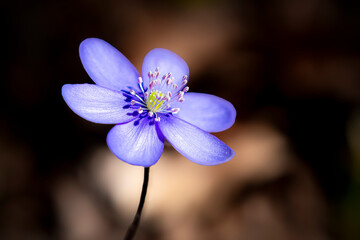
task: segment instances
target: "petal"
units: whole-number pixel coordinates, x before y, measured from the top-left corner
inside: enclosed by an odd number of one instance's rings
[[[129,86],[138,89],[137,80],[139,75],[136,69],[124,55],[108,43],[103,40],[95,38],[88,38],[81,43],[79,49],[80,56],[83,66],[90,77],[97,85],[115,90],[123,90]]]
[[[111,129],[107,136],[107,143],[110,149],[117,157],[123,161],[133,165],[148,167],[156,163],[160,157],[163,151],[164,143],[164,138],[160,131],[158,127],[154,122],[150,122],[146,119],[144,119],[139,122],[132,122],[124,124],[117,125]]]
[[[134,119],[133,109],[128,109],[129,104],[126,97],[120,92],[115,91],[92,84],[67,84],[62,87],[62,95],[65,101],[74,112],[86,120],[97,123],[108,124],[112,124],[128,122]]]
[[[170,117],[163,116],[159,122],[159,126],[166,139],[171,143],[174,148],[184,156],[190,160],[198,164],[205,165],[215,165],[223,163],[231,159],[234,155],[234,151],[223,142],[214,136],[174,116],[168,116]]]
[[[145,57],[143,62],[142,71],[144,82],[145,87],[147,87],[149,83],[148,73],[151,71],[154,72],[157,67],[159,68],[160,78],[165,74],[171,73],[171,76],[174,77],[174,81],[180,88],[181,82],[182,84],[183,79],[182,79],[184,75],[189,75],[189,69],[187,63],[180,57],[176,54],[166,49],[157,48],[150,51]]]
[[[234,124],[236,116],[236,111],[233,105],[229,102],[219,97],[213,95],[201,93],[186,93],[184,96],[185,101],[181,103],[177,103],[175,107],[181,108],[176,116],[200,128],[205,131],[210,132],[218,132],[223,131],[229,128]]]

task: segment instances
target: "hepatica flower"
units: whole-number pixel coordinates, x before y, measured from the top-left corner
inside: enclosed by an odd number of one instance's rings
[[[62,96],[70,108],[78,115],[91,122],[105,124],[116,124],[107,135],[107,143],[111,151],[120,159],[130,164],[148,167],[156,163],[163,151],[165,137],[174,148],[189,160],[202,165],[216,165],[230,160],[234,155],[233,149],[208,132],[217,132],[225,130],[232,126],[235,120],[236,112],[232,104],[224,99],[209,94],[188,92],[189,68],[183,59],[169,50],[157,48],[152,50],[145,56],[142,67],[142,77],[125,56],[105,41],[95,38],[89,38],[82,42],[79,50],[82,63],[86,71],[95,84],[65,84],[62,89]]]
[[[77,114],[85,119],[95,123],[110,124],[117,124],[108,132],[107,143],[111,151],[120,159],[130,164],[144,167],[144,180],[138,209],[134,219],[124,239],[129,240],[133,239],[138,226],[147,191],[149,175],[149,167],[158,161],[163,151],[165,138],[169,141],[174,148],[189,160],[202,165],[216,165],[230,160],[234,155],[233,149],[208,132],[217,132],[225,130],[232,126],[235,120],[236,112],[232,104],[224,99],[212,95],[200,93],[189,93],[188,81],[189,77],[189,68],[183,59],[171,51],[159,48],[151,50],[144,58],[141,76],[127,58],[116,49],[105,41],[95,38],[90,38],[81,42],[79,51],[82,63],[86,71],[95,84],[65,84],[62,89],[62,96],[70,108]]]

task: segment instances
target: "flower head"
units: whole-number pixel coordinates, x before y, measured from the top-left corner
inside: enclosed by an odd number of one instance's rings
[[[188,81],[189,70],[185,61],[173,52],[165,49],[153,49],[145,57],[142,68],[142,76],[140,76],[135,67],[116,49],[105,41],[95,38],[90,38],[83,41],[80,45],[80,58],[86,71],[95,84],[65,84],[62,89],[62,96],[70,108],[81,117],[92,122],[106,124],[117,124],[108,132],[107,143],[111,151],[120,159],[130,164],[148,167],[156,163],[162,154],[165,137],[176,150],[191,161],[203,165],[216,165],[230,160],[234,155],[233,149],[208,132],[217,132],[225,130],[232,126],[235,120],[236,112],[232,104],[224,99],[212,95],[199,93],[189,93]]]

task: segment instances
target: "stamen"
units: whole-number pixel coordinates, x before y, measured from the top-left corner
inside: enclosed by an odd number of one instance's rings
[[[154,117],[155,121],[159,122],[161,117],[156,114],[177,114],[180,110],[180,108],[171,108],[172,101],[184,102],[184,93],[189,91],[189,87],[186,86],[188,82],[188,76],[184,75],[181,82],[178,86],[171,72],[164,74],[160,75],[159,68],[157,66],[154,72],[150,71],[148,73],[149,78],[149,82],[148,86],[144,86],[144,80],[139,76],[138,81],[141,91],[142,89],[142,94],[136,95],[137,93],[135,91],[131,91],[131,94],[137,97],[142,99],[140,102],[136,99],[131,101],[131,105],[138,104],[142,107],[137,110],[140,114],[144,112],[150,117]],[[172,95],[176,95],[174,100]],[[143,90],[146,89],[146,92]]]
[[[131,100],[131,105],[133,105],[137,102],[135,100]]]
[[[174,114],[177,114],[180,110],[180,108],[174,108],[172,110],[171,108],[171,112]]]
[[[143,81],[142,77],[138,77],[138,84],[142,92],[144,93],[144,90]]]
[[[169,101],[171,100],[171,96],[172,96],[170,91],[169,90],[166,94],[166,100]]]
[[[164,100],[169,101],[171,99],[167,98],[169,97],[165,95],[161,97],[162,102]]]
[[[151,89],[155,86],[156,82],[155,80],[152,80],[149,85],[150,90]]]
[[[145,104],[144,99],[138,95],[136,93],[132,88],[130,91],[130,93],[140,100],[141,103],[144,104]]]
[[[168,78],[166,82],[167,85],[171,85],[173,81],[173,78]]]

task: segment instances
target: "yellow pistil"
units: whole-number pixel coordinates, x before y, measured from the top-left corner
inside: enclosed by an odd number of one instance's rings
[[[148,110],[153,112],[156,113],[162,106],[165,100],[163,99],[165,96],[165,94],[161,93],[161,92],[157,90],[153,92],[152,91],[148,98],[147,107],[148,105]]]

